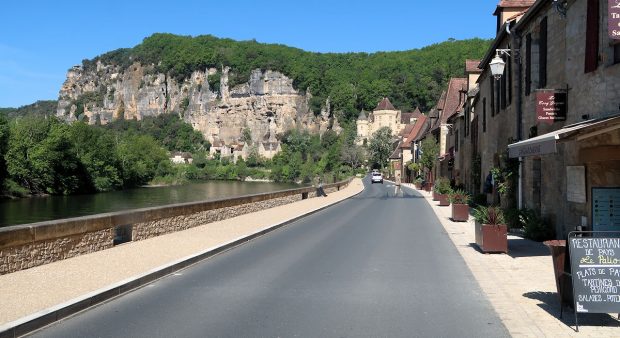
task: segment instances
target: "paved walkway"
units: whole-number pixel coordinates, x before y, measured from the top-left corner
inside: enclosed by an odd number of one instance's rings
[[[540,243],[509,235],[509,254],[482,254],[475,244],[474,221],[471,216],[469,222],[454,222],[450,220],[451,207],[438,207],[438,202],[432,200],[431,192],[419,191],[432,207],[451,239],[512,336],[519,337],[620,337],[620,321],[616,320],[616,315],[600,314],[580,314],[578,318],[579,324],[579,332],[575,332],[574,314],[570,308],[564,308],[563,320],[559,319],[560,311],[551,257],[546,246]],[[411,184],[405,185],[414,188]]]
[[[124,284],[131,280],[137,280],[149,273],[196,255],[260,232],[343,200],[363,191],[363,185],[361,179],[354,179],[346,188],[323,197],[313,198],[200,226],[183,231],[122,245],[106,250],[84,255],[13,273],[0,276],[0,336],[8,328],[25,321],[29,318],[35,318],[68,305],[108,290],[115,285]]]

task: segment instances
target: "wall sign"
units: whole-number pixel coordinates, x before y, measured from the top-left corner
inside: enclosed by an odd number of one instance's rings
[[[620,230],[620,188],[592,188],[592,229],[595,231],[616,231]]]
[[[608,0],[608,31],[609,37],[613,39],[620,40],[620,0]]]
[[[536,110],[538,123],[548,123],[550,124],[556,121],[566,121],[567,103],[567,93],[553,90],[544,90],[536,92]]]
[[[586,203],[586,196],[585,173],[585,166],[567,166],[566,169],[567,177],[566,175],[567,191],[567,200],[571,202],[580,203]]]
[[[592,237],[571,237],[572,232],[569,236],[569,247],[575,307],[576,313],[620,313],[620,238]],[[591,233],[596,237],[597,233]]]

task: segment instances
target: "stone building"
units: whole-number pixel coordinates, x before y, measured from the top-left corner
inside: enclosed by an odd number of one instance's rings
[[[365,111],[361,111],[356,122],[357,128],[357,143],[361,145],[366,143],[373,134],[375,132],[382,127],[389,127],[392,131],[392,135],[399,135],[405,126],[413,122],[413,113],[403,113],[399,110],[395,109],[387,97],[384,97],[378,104],[376,108],[367,116]]]
[[[466,111],[464,123],[470,122],[463,138],[471,143],[463,149],[480,156],[479,176],[466,183],[472,193],[480,193],[485,179],[492,168],[499,168],[514,176],[512,190],[502,198],[496,193],[489,196],[492,202],[533,209],[549,220],[559,239],[580,225],[589,230],[620,230],[620,214],[616,205],[620,206],[620,107],[620,41],[612,38],[608,31],[608,16],[611,9],[607,1],[597,0],[556,2],[552,0],[522,1],[500,1],[496,12],[499,28],[495,40],[478,67],[482,70],[478,82],[478,90]],[[501,57],[506,65],[501,77],[495,80],[488,65]],[[532,6],[514,14],[517,4],[528,5]]]

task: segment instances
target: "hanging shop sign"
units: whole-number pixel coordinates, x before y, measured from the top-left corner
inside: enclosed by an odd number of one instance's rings
[[[548,123],[550,124],[557,121],[566,121],[567,105],[567,93],[563,91],[549,90],[536,92],[536,110],[538,123]]]
[[[620,0],[608,0],[608,29],[609,37],[613,39],[620,40]]]

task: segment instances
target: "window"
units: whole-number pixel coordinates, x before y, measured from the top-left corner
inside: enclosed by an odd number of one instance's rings
[[[495,114],[496,109],[495,102],[495,81],[496,81],[492,76],[490,79],[490,96],[491,112],[491,116],[494,116]]]
[[[585,56],[585,65],[584,72],[588,73],[596,70],[598,66],[599,32],[599,0],[587,0],[586,33]]]
[[[539,48],[539,88],[545,88],[547,84],[547,17],[544,17],[541,21],[540,25]]]
[[[526,37],[526,41],[525,54],[526,58],[525,71],[525,95],[528,96],[531,92],[531,54],[532,56],[531,49],[531,34],[527,34]]]
[[[482,122],[483,132],[486,132],[486,98],[483,98],[482,107],[483,107],[482,118]]]

